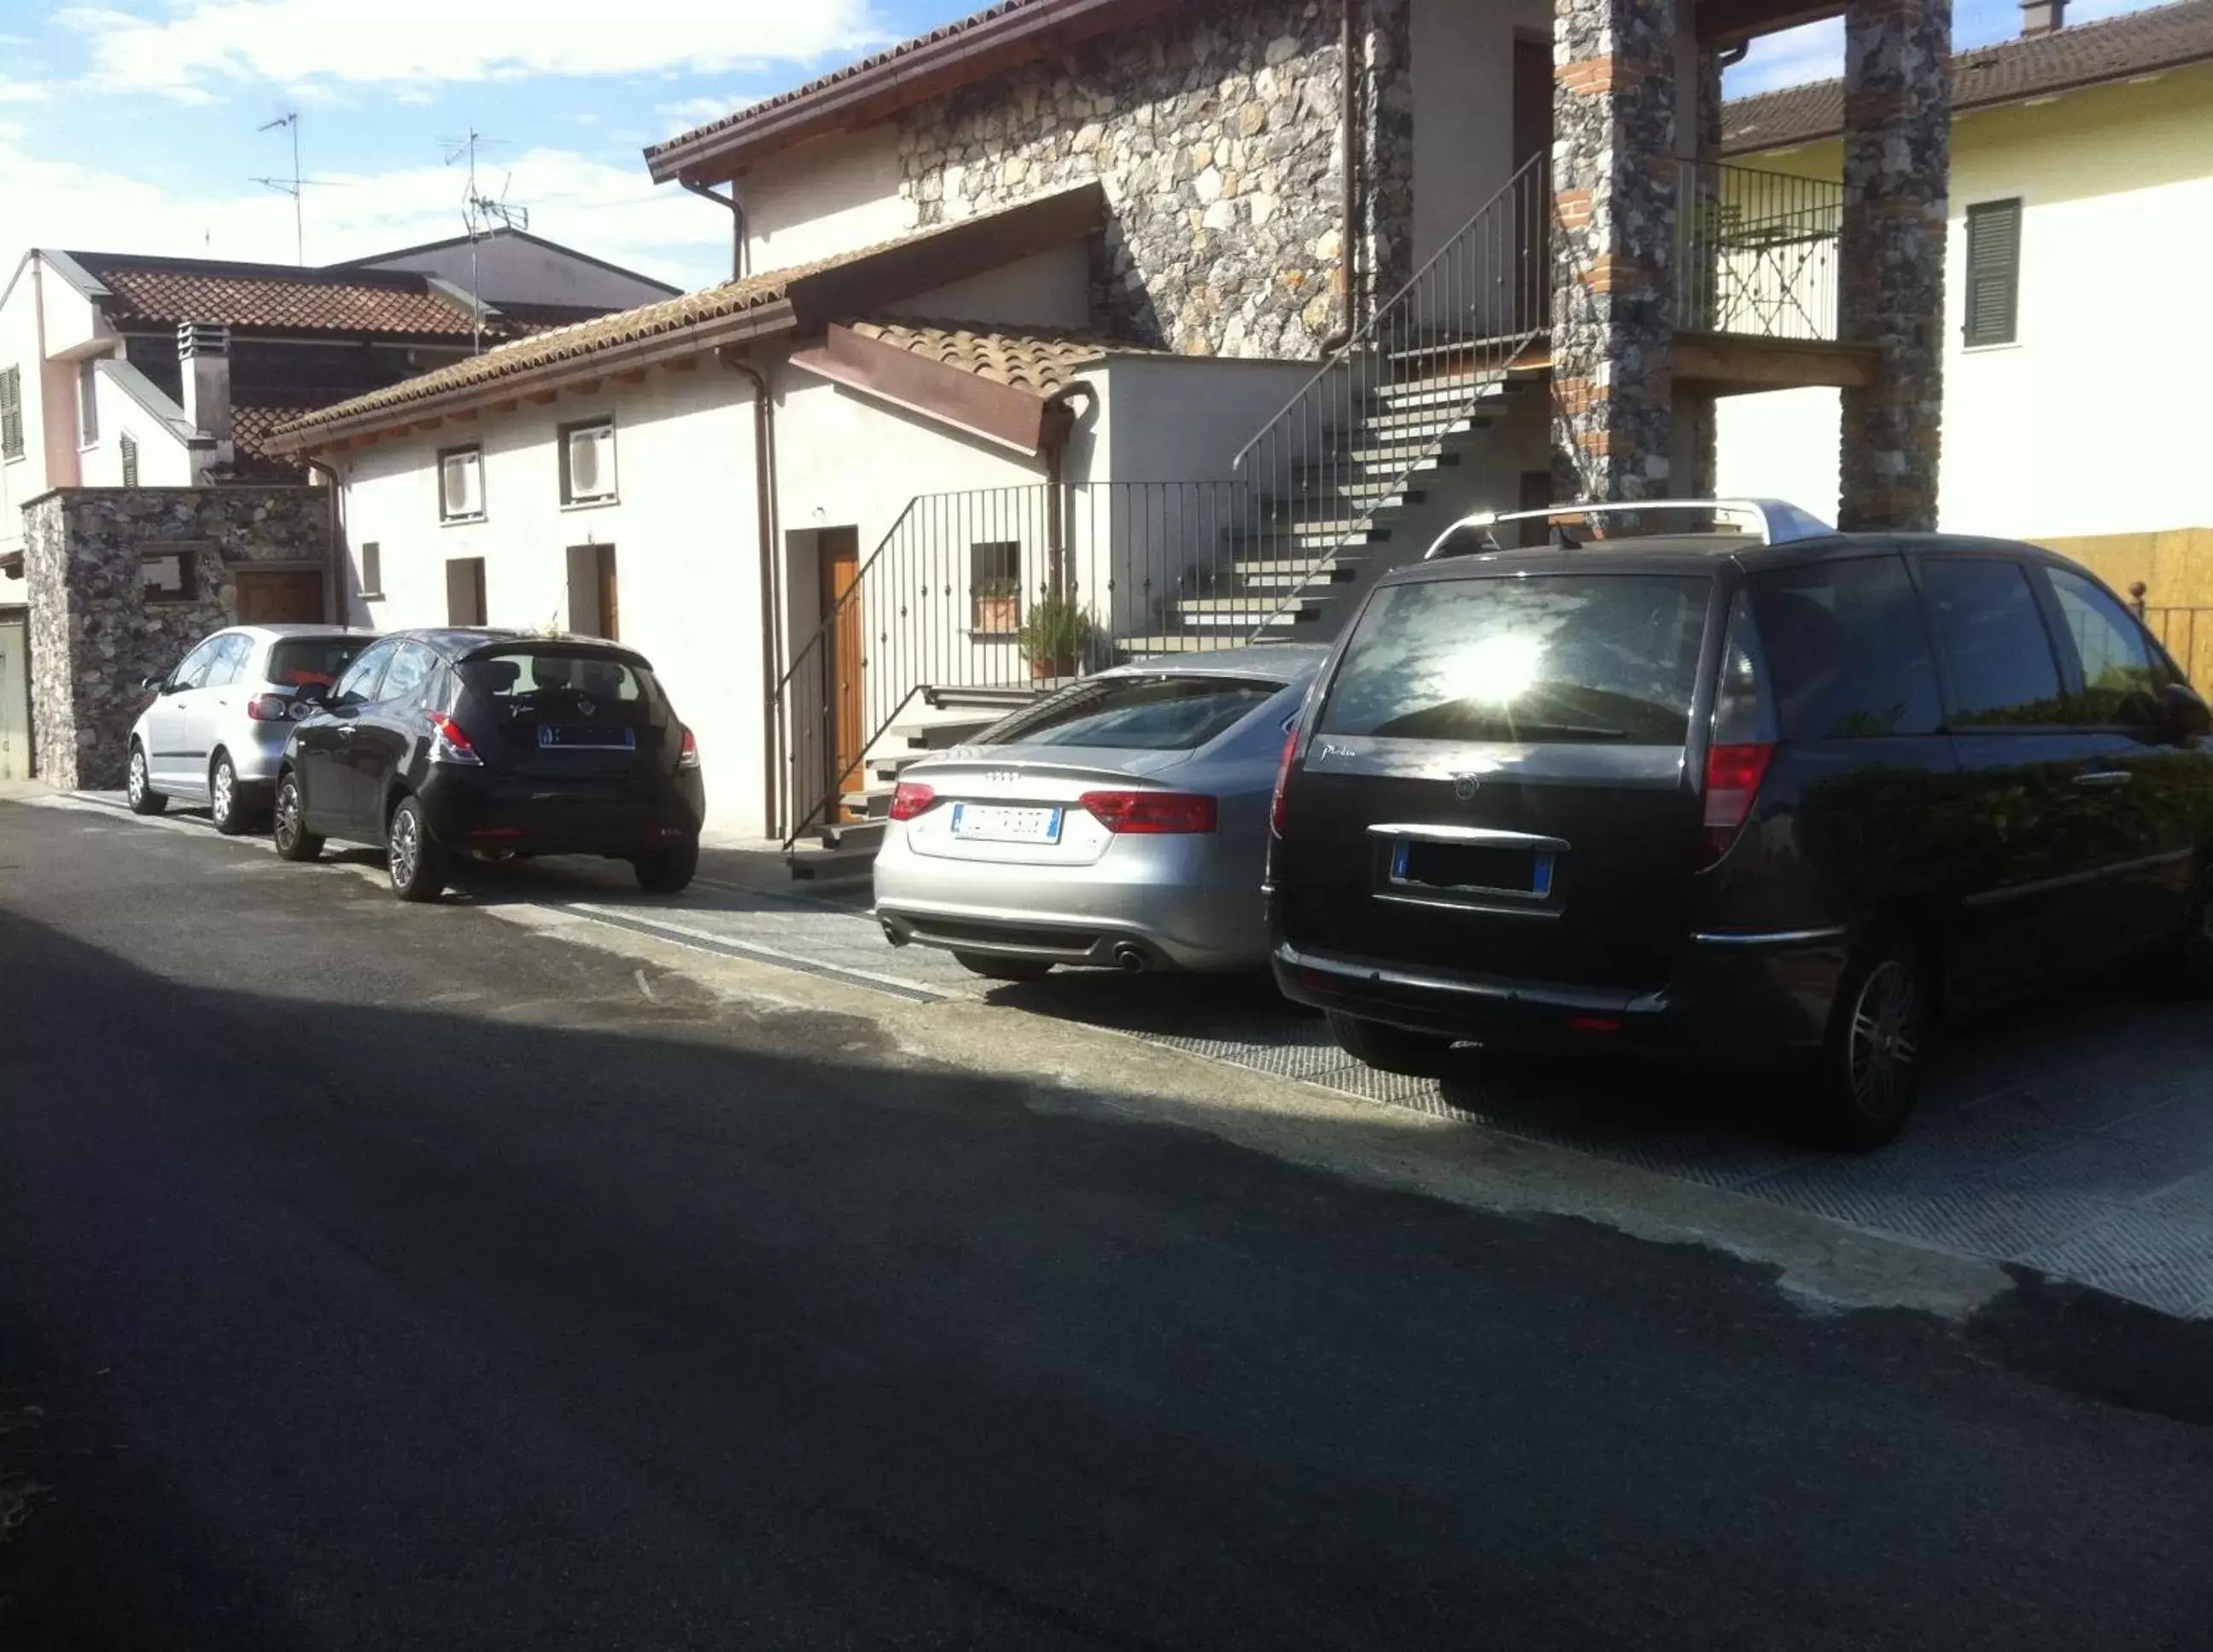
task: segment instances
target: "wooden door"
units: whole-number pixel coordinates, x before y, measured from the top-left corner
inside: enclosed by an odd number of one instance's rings
[[[324,621],[323,576],[319,570],[240,570],[235,574],[238,619],[240,624],[316,624]]]
[[[1549,41],[1515,38],[1512,65],[1512,160],[1516,170],[1533,158],[1549,154],[1552,139],[1554,77],[1552,46]],[[1552,209],[1548,188],[1539,187],[1539,210],[1516,228],[1529,242],[1517,249],[1515,313],[1503,330],[1512,333],[1541,324],[1550,307],[1550,277],[1545,233]]]
[[[610,641],[619,640],[620,631],[615,547],[612,545],[596,546],[594,576],[601,636]]]
[[[826,778],[833,803],[828,818],[843,820],[847,815],[838,799],[862,790],[864,728],[863,630],[861,594],[855,588],[860,567],[857,529],[851,527],[823,529],[819,535],[822,611],[826,618],[836,613],[826,661],[825,697],[831,735],[826,753]]]

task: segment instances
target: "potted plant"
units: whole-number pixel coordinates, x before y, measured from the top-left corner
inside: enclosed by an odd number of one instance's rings
[[[1077,663],[1088,649],[1094,630],[1090,617],[1071,598],[1054,594],[1033,603],[1021,629],[1019,639],[1021,654],[1029,662],[1033,680],[1073,676]]]
[[[972,589],[972,631],[982,635],[1010,635],[1017,632],[1021,625],[1019,582],[1013,578],[1003,577],[982,580]]]

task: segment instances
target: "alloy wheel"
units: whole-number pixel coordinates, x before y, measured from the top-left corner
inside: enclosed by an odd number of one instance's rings
[[[211,786],[210,808],[212,818],[219,824],[229,821],[235,806],[235,771],[229,759],[218,763],[215,770]]]
[[[301,828],[301,808],[297,782],[288,776],[280,786],[276,804],[276,836],[280,848],[289,849],[297,843]]]
[[[128,802],[135,807],[142,802],[149,786],[146,760],[143,749],[133,747],[128,766],[126,786]]]
[[[421,851],[420,826],[412,808],[402,807],[393,816],[391,827],[388,864],[390,876],[394,888],[404,889],[412,883]]]
[[[1910,1094],[1913,1065],[1918,1056],[1919,993],[1911,969],[1902,961],[1891,958],[1878,965],[1863,980],[1853,1008],[1847,1054],[1850,1084],[1854,1102],[1870,1118],[1885,1118],[1895,1111]]]

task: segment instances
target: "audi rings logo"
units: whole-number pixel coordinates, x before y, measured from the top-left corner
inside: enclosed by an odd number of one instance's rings
[[[1476,772],[1457,773],[1454,777],[1454,792],[1456,800],[1463,803],[1473,802],[1479,793],[1483,784],[1483,777]]]

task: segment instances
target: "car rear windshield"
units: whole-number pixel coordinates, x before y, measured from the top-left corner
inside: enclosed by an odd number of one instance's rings
[[[1686,736],[1711,583],[1708,577],[1611,574],[1485,577],[1416,582],[1387,588],[1365,611],[1340,668],[1319,725],[1321,733],[1448,741],[1614,742],[1634,745],[1681,745]]]
[[[596,707],[649,709],[656,692],[650,672],[619,658],[578,650],[518,648],[509,651],[468,659],[459,668],[469,688],[499,705],[517,710],[551,707],[566,709],[586,702]]]
[[[278,641],[271,649],[267,672],[268,682],[291,689],[309,685],[326,686],[332,685],[373,638],[327,637],[324,638],[292,638]]]
[[[1210,742],[1283,690],[1284,685],[1265,680],[1192,675],[1099,679],[1058,694],[997,726],[978,743],[1001,745],[1015,743],[1142,750],[1192,750]]]

